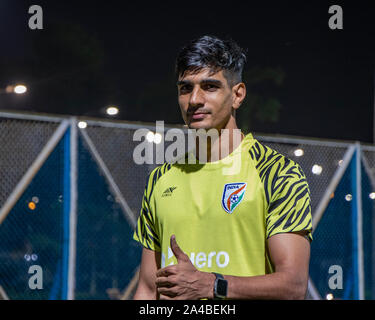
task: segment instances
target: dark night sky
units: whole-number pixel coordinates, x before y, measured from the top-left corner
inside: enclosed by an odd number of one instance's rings
[[[373,112],[375,45],[375,2],[311,1],[263,1],[229,2],[225,5],[221,2],[200,2],[186,1],[169,3],[155,0],[153,5],[139,1],[86,1],[43,1],[1,0],[0,5],[0,35],[1,39],[0,62],[0,89],[12,82],[29,80],[29,92],[23,96],[0,95],[0,109],[21,110],[105,117],[102,111],[107,104],[117,104],[121,111],[118,118],[127,120],[148,121],[164,120],[168,123],[181,123],[176,97],[174,80],[171,76],[177,51],[186,41],[204,34],[231,37],[248,50],[248,66],[281,67],[286,76],[282,87],[271,89],[282,105],[279,121],[275,123],[252,122],[252,131],[336,139],[359,140],[365,142],[373,142]],[[35,39],[46,35],[55,23],[79,25],[94,41],[102,53],[99,86],[83,86],[78,89],[82,98],[56,107],[54,101],[63,101],[67,91],[49,90],[54,85],[65,85],[75,79],[76,73],[69,73],[69,63],[77,69],[77,63],[64,61],[64,54],[54,60],[55,52],[47,47],[37,57],[33,46]],[[42,5],[44,16],[44,30],[33,31],[28,28],[28,7],[32,4]],[[342,5],[344,13],[344,30],[329,30],[328,25],[328,7],[333,4]],[[42,78],[38,65],[43,65],[43,55],[51,59],[51,65],[65,62],[67,74],[53,74],[53,66]],[[153,95],[158,95],[159,105],[152,105]]]

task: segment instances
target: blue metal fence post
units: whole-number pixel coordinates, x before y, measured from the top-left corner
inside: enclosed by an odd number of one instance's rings
[[[63,238],[62,269],[62,275],[61,279],[62,283],[62,288],[61,297],[63,300],[67,300],[68,294],[68,278],[69,256],[69,228],[70,206],[70,188],[71,190],[70,181],[70,140],[71,128],[69,128],[65,134],[64,139],[64,168],[63,175],[64,173],[63,184]]]
[[[351,161],[351,191],[352,195],[351,208],[351,212],[352,222],[351,220],[352,228],[352,262],[353,266],[352,270],[353,284],[353,299],[358,300],[359,297],[358,292],[359,283],[358,274],[358,244],[357,240],[358,236],[357,231],[357,212],[358,212],[356,199],[357,195],[356,174],[356,155],[357,151],[356,149],[354,156]]]
[[[359,143],[356,143],[356,148],[355,155],[352,159],[351,164],[351,178],[352,200],[352,248],[353,270],[353,299],[358,300],[364,299],[364,275],[363,264],[362,221],[362,203],[361,180],[361,161],[360,159],[361,155]]]
[[[361,151],[361,146],[358,141],[356,144],[356,186],[357,220],[357,232],[358,238],[357,242],[358,246],[358,252],[357,256],[358,260],[358,298],[362,301],[365,297],[365,286],[364,263],[363,235],[363,218],[362,195],[362,177],[361,156],[362,152]]]

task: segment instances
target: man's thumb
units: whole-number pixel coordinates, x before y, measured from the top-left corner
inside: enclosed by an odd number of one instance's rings
[[[187,257],[185,253],[181,250],[176,241],[176,239],[175,235],[172,235],[170,239],[170,243],[171,249],[173,253],[177,259],[178,261],[184,258],[185,257]]]

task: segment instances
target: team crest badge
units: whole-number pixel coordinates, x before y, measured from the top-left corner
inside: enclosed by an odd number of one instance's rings
[[[222,198],[222,205],[225,211],[229,214],[233,213],[234,209],[239,205],[242,200],[244,196],[247,184],[245,183],[231,183],[229,184],[225,184],[223,193]]]

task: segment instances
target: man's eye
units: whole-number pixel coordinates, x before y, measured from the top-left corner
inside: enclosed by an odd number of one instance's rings
[[[204,88],[206,90],[211,91],[215,91],[218,87],[215,85],[210,84],[206,84]]]
[[[182,93],[189,92],[191,89],[191,87],[187,85],[182,86],[180,88],[180,92],[184,92]]]

